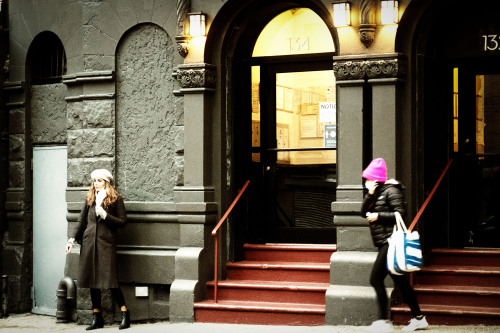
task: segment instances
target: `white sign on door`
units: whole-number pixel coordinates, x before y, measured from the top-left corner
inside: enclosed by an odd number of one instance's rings
[[[320,102],[319,105],[319,122],[327,123],[330,122],[336,122],[336,103],[328,102]]]

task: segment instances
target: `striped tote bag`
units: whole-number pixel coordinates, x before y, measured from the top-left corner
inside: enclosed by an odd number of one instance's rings
[[[394,227],[393,233],[388,240],[389,247],[387,257],[387,268],[391,274],[402,275],[406,272],[412,272],[420,270],[422,265],[422,253],[420,243],[419,235],[417,231],[410,232],[408,231],[400,214],[396,211],[396,223]]]

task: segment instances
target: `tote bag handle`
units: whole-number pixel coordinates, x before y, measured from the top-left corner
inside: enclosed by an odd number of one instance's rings
[[[403,231],[405,234],[407,231],[407,229],[403,219],[400,213],[396,211],[394,214],[395,214],[396,222],[394,231],[399,230]]]

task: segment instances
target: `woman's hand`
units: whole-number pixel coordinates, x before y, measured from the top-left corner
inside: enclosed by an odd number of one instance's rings
[[[368,193],[373,195],[374,194],[376,189],[378,186],[378,182],[373,180],[366,180],[365,182],[365,186],[368,190]]]
[[[69,240],[68,238],[68,241],[66,245],[66,254],[71,253],[72,248],[74,243],[74,238],[70,238]]]
[[[368,212],[366,213],[366,217],[369,222],[373,222],[378,220],[378,213],[374,213]]]
[[[102,207],[103,206],[96,206],[96,215],[97,215],[103,219],[106,219],[107,213]]]

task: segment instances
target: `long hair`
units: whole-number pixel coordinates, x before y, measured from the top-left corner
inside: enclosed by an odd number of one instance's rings
[[[119,195],[115,188],[108,182],[106,180],[104,188],[106,192],[106,196],[103,201],[103,208],[106,209],[112,205],[117,201]],[[90,207],[96,200],[96,192],[94,184],[94,182],[92,182],[86,197],[87,203]]]

